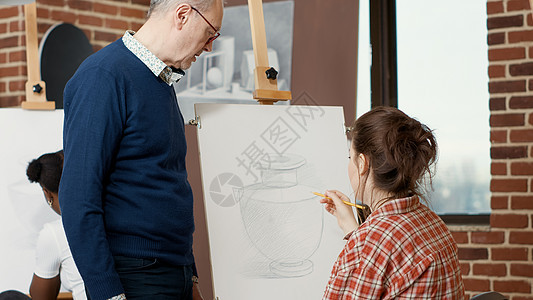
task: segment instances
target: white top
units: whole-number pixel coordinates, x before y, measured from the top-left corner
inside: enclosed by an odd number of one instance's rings
[[[36,264],[35,275],[42,278],[47,279],[53,278],[60,274],[60,279],[63,287],[72,292],[74,300],[82,300],[87,299],[86,297],[84,284],[76,266],[69,248],[61,219],[45,224],[39,235],[36,251]]]

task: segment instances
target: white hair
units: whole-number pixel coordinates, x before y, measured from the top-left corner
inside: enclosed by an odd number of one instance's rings
[[[204,12],[213,4],[214,0],[151,0],[149,9],[147,13],[147,18],[150,18],[151,15],[155,13],[156,14],[160,12],[165,12],[172,8],[173,8],[180,4],[186,3],[197,9],[202,12]]]

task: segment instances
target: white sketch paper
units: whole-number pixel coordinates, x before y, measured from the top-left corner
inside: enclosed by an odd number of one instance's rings
[[[196,104],[195,109],[200,121],[198,136],[215,296],[221,300],[228,299],[321,299],[334,262],[343,247],[342,233],[333,217],[326,213],[313,192],[323,192],[327,189],[336,189],[346,191],[349,187],[347,176],[348,150],[344,127],[343,111],[341,107],[291,106],[263,106],[240,104]]]
[[[14,289],[24,292],[28,291],[35,267],[35,250],[38,234],[45,223],[58,219],[59,217],[46,203],[42,190],[38,184],[29,182],[26,175],[26,169],[29,162],[45,153],[56,152],[62,148],[63,110],[47,111],[30,111],[17,108],[1,108],[0,113],[0,139],[2,143],[0,150],[0,203],[2,208],[0,212],[0,239],[2,243],[0,250],[0,291]]]

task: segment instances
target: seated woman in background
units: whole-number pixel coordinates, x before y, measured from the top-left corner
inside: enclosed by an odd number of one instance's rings
[[[464,299],[464,289],[457,252],[458,248],[450,232],[439,216],[421,202],[424,179],[428,179],[431,186],[432,168],[437,158],[437,145],[433,133],[424,125],[395,108],[387,107],[378,107],[366,113],[354,122],[351,132],[351,144],[348,174],[356,199],[369,206],[372,212],[362,224],[358,224],[351,207],[341,202],[350,200],[341,192],[330,190],[324,194],[328,197],[321,200],[327,211],[336,217],[339,225],[346,235],[347,242],[334,265],[323,299]]]
[[[63,228],[61,219],[45,224],[39,235],[36,251],[36,269],[30,287],[30,294],[33,300],[48,299],[56,299],[60,290],[61,282],[67,290],[71,291],[75,300],[86,299],[84,284],[75,264],[71,254]],[[63,160],[63,150],[58,152],[45,154],[30,162],[27,168],[27,175],[30,182],[37,182],[41,186],[48,204],[57,214],[61,215],[58,198],[58,190],[62,172]]]

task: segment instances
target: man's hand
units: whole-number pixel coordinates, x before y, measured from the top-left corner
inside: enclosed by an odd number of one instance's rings
[[[199,285],[198,283],[193,283],[193,291],[192,289],[193,296],[193,300],[204,300],[203,296],[202,295],[200,290]]]

